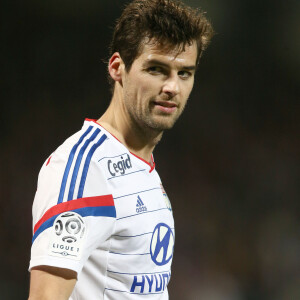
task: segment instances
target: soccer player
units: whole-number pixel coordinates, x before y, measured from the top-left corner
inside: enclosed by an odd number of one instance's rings
[[[171,276],[171,266],[175,237],[172,210],[169,200],[156,170],[152,152],[166,129],[170,129],[183,111],[194,83],[194,76],[198,62],[212,35],[212,27],[202,13],[181,3],[168,0],[135,0],[127,5],[116,24],[111,44],[111,54],[108,66],[109,75],[112,83],[112,97],[109,107],[99,120],[86,119],[81,130],[70,137],[46,160],[40,171],[37,190],[33,206],[33,234],[30,265],[31,277],[29,300],[54,300],[146,299],[168,299],[167,285]]]

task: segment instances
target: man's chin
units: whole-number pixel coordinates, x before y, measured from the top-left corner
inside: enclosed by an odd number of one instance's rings
[[[151,122],[151,128],[158,131],[163,131],[171,129],[174,125],[176,121],[177,120],[171,119],[173,120],[168,119],[170,120],[157,120],[153,122]]]

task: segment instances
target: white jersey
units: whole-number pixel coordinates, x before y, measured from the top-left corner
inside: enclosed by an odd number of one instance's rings
[[[75,300],[124,299],[146,299],[142,296],[148,295],[147,299],[168,299],[167,285],[170,279],[174,242],[174,224],[171,206],[153,162],[153,166],[133,154],[119,141],[96,122],[87,118],[81,130],[65,141],[47,160],[40,171],[37,190],[33,206],[33,233],[30,268],[41,265],[46,265],[70,269],[77,272],[77,282],[70,299]]]

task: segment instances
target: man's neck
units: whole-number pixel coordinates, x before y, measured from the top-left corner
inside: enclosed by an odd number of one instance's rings
[[[133,153],[148,162],[152,164],[151,156],[154,149],[156,145],[160,140],[162,136],[163,132],[162,131],[158,132],[150,129],[146,129],[142,128],[132,121],[128,115],[125,111],[121,106],[121,102],[113,98],[108,108],[104,114],[100,118],[97,122],[112,134],[122,143]]]

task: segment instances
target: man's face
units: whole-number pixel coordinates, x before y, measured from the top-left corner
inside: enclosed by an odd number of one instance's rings
[[[191,45],[185,47],[185,51],[178,54],[177,50],[169,51],[162,50],[159,46],[152,44],[145,44],[141,54],[135,59],[129,72],[123,71],[123,75],[122,79],[124,106],[127,114],[133,122],[142,128],[146,128],[161,131],[171,128],[179,117],[183,111],[193,86],[196,65],[197,51],[196,42]]]

